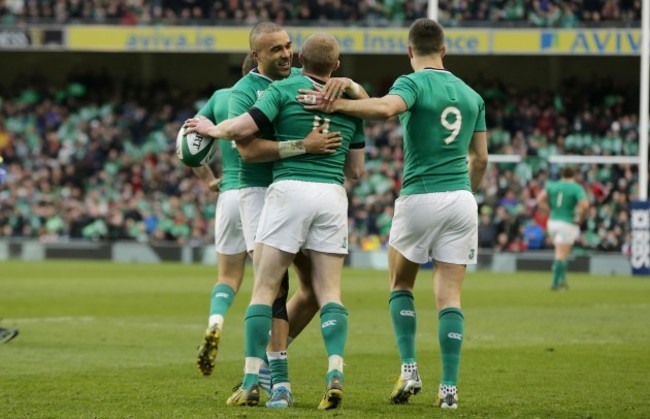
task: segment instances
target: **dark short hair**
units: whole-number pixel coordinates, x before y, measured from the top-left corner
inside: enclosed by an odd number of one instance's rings
[[[410,26],[408,40],[413,49],[414,53],[419,56],[425,55],[429,55],[441,52],[444,42],[444,33],[442,28],[435,20],[425,18],[418,19]]]
[[[573,178],[575,174],[574,168],[570,166],[566,166],[562,168],[561,173],[561,177],[564,178]]]
[[[257,66],[257,61],[253,58],[252,53],[249,53],[245,58],[242,64],[242,76],[246,75],[253,69]]]
[[[261,34],[266,33],[272,33],[281,31],[285,30],[282,27],[272,22],[263,21],[256,24],[252,29],[249,36],[249,44],[251,51],[255,50],[255,46],[257,39]]]

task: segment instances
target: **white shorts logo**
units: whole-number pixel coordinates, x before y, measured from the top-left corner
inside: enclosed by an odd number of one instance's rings
[[[321,328],[323,329],[328,327],[335,326],[336,326],[336,320],[330,320],[323,322]]]
[[[214,295],[215,298],[229,298],[229,294],[220,292]]]
[[[449,337],[447,338],[458,340],[462,340],[462,334],[453,332],[450,332],[447,336]]]
[[[402,316],[416,317],[415,311],[411,310],[401,310],[400,313],[401,317]]]

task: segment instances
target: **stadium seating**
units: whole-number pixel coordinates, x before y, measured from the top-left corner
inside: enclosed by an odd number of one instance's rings
[[[198,97],[206,98],[210,91],[182,91],[158,84],[143,86],[126,81],[113,83],[101,76],[85,75],[57,89],[38,80],[22,81],[0,95],[0,151],[8,171],[6,184],[0,187],[0,237],[37,238],[45,242],[72,239],[103,240],[171,241],[198,245],[212,243],[215,196],[174,156],[173,141],[182,122],[196,111]],[[486,101],[491,154],[517,154],[523,157],[520,163],[490,164],[478,197],[481,216],[480,246],[500,251],[521,251],[530,248],[550,248],[550,243],[538,234],[548,218],[536,210],[535,197],[544,181],[557,175],[558,167],[548,163],[547,156],[558,153],[610,155],[635,155],[638,144],[636,98],[626,86],[616,86],[601,80],[568,80],[559,91],[506,91],[495,83],[476,84]],[[350,196],[350,243],[352,249],[371,250],[386,246],[395,199],[398,195],[403,164],[401,127],[396,120],[367,124],[367,166],[361,182],[346,185]],[[584,248],[619,252],[629,247],[627,203],[635,193],[636,170],[625,165],[581,165],[579,175],[594,203],[584,224],[580,244]]]
[[[139,1],[107,0],[60,1],[50,0],[33,1],[25,0],[0,2],[0,24],[47,23],[83,23],[137,25],[157,24],[172,25],[208,25],[221,24],[250,25],[260,20],[271,20],[283,25],[305,25],[350,24],[356,26],[403,26],[408,22],[427,15],[427,0],[387,0],[383,1],[325,0],[316,1],[286,0],[219,0],[211,2],[180,0]],[[547,0],[543,1],[523,0],[483,0],[469,1],[439,0],[439,20],[446,26],[476,26],[480,25],[573,27],[580,26],[620,26],[639,25],[641,0]]]

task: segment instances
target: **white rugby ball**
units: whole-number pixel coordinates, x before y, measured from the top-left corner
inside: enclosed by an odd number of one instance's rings
[[[186,165],[192,167],[198,167],[210,163],[215,155],[219,144],[218,141],[211,137],[207,137],[196,133],[190,133],[186,135],[182,127],[176,138],[176,152],[180,161]]]

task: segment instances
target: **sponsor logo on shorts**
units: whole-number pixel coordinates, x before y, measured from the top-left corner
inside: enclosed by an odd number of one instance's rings
[[[451,332],[447,334],[448,338],[458,340],[462,340],[462,335],[461,333]]]
[[[347,239],[347,237],[345,237],[342,242],[341,247],[341,248],[346,249],[347,249],[348,244]]]
[[[401,310],[400,313],[401,317],[402,316],[416,317],[415,311],[411,310]]]
[[[475,254],[475,249],[470,249],[470,252],[468,256],[468,259],[472,260],[473,258],[474,260]]]
[[[336,320],[329,320],[324,322],[323,322],[321,326],[322,329],[333,326],[336,326]]]
[[[214,294],[215,299],[216,298],[229,298],[229,294],[221,292]]]

